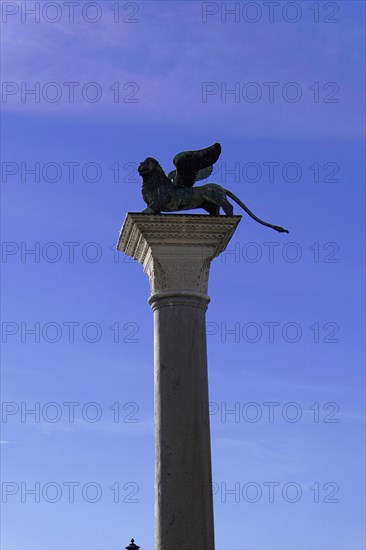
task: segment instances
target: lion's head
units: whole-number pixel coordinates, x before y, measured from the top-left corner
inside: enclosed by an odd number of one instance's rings
[[[143,181],[142,188],[142,193],[145,203],[149,205],[153,199],[153,194],[157,189],[166,187],[168,184],[169,188],[172,184],[157,160],[151,157],[149,157],[142,161],[138,167],[138,172],[141,177]]]
[[[157,160],[151,157],[149,157],[140,163],[140,164],[138,168],[138,172],[142,177],[150,175],[155,172],[159,170],[159,169],[162,170]]]

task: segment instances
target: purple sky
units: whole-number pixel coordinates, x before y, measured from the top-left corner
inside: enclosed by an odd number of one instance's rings
[[[255,223],[235,206],[235,212],[244,216],[225,254],[211,265],[207,319],[216,543],[217,550],[364,550],[364,216],[364,3],[358,2],[279,2],[271,22],[266,2],[226,2],[226,7],[240,6],[236,16],[224,13],[225,2],[112,2],[76,3],[73,23],[66,2],[40,2],[39,22],[26,13],[23,2],[2,2],[2,80],[3,138],[2,157],[3,225],[2,264],[6,286],[2,301],[3,381],[2,466],[2,547],[7,550],[73,550],[122,549],[133,535],[143,550],[154,548],[153,348],[152,314],[148,305],[149,285],[141,267],[113,250],[126,212],[144,209],[136,166],[147,156],[156,157],[168,173],[175,153],[221,142],[223,151],[210,180],[232,189],[259,217],[288,228],[291,234],[283,236]],[[25,413],[26,408],[40,410],[39,417]],[[272,403],[275,416],[271,423],[268,403]],[[70,403],[74,402],[74,421],[70,421]],[[74,502],[70,502],[70,486],[74,482]],[[101,413],[101,418],[91,422],[94,413]]]

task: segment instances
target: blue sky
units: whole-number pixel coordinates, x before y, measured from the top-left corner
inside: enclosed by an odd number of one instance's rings
[[[166,171],[173,169],[172,158],[178,152],[221,142],[223,151],[211,180],[230,188],[261,218],[289,228],[289,235],[277,234],[244,216],[225,254],[211,265],[207,319],[216,546],[220,550],[360,550],[364,548],[364,149],[364,4],[360,2],[280,2],[271,17],[265,2],[239,3],[236,15],[225,14],[223,2],[108,2],[75,4],[73,19],[66,4],[40,2],[39,22],[25,12],[21,2],[2,2],[3,129],[2,164],[3,227],[2,266],[6,288],[2,301],[2,499],[2,547],[7,550],[122,549],[133,535],[143,550],[154,548],[153,504],[153,317],[147,302],[150,287],[140,265],[113,251],[126,212],[142,210],[141,181],[136,172],[137,164],[147,156],[157,157]]]

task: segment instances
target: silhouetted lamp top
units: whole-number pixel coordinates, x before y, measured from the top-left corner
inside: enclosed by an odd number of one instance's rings
[[[134,539],[132,538],[130,543],[126,548],[125,546],[126,550],[139,550],[140,548],[139,546],[134,543]]]

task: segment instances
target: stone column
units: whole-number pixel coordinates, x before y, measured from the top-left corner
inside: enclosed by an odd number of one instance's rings
[[[155,443],[155,550],[214,550],[213,508],[211,488],[211,467],[210,434],[208,411],[208,388],[205,313],[210,299],[207,294],[209,270],[212,259],[224,251],[241,217],[173,214],[153,215],[128,213],[122,228],[117,248],[141,263],[150,280],[151,294],[148,300],[154,313],[154,365]]]

